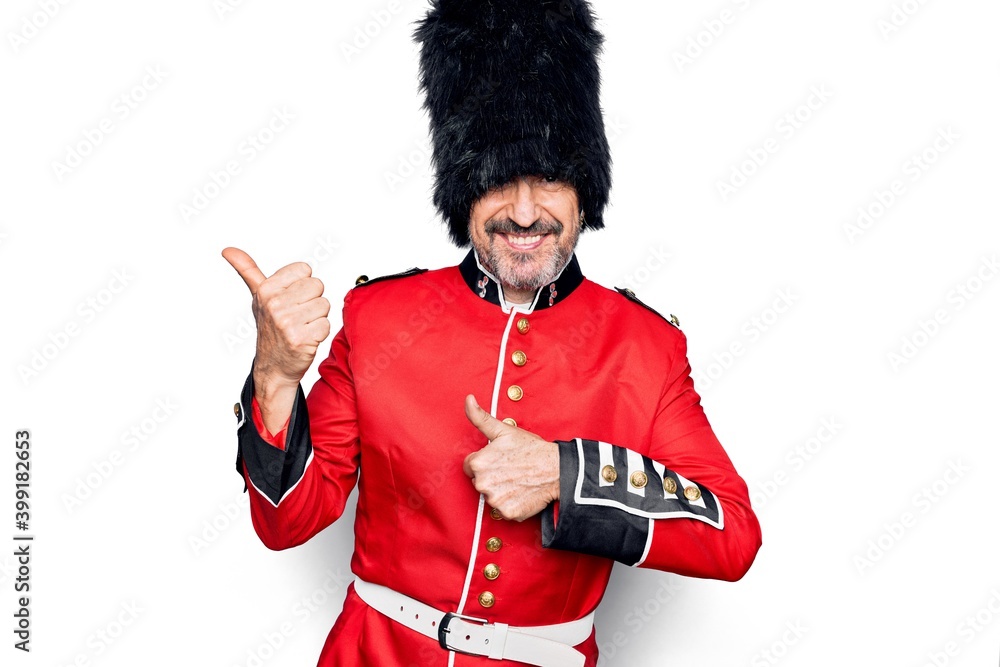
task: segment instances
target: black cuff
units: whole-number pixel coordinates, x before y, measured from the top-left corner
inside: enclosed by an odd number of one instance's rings
[[[600,471],[594,466],[581,466],[577,441],[555,441],[559,447],[560,463],[560,491],[559,510],[557,520],[551,503],[542,513],[542,547],[568,550],[613,559],[631,566],[640,560],[644,552],[649,530],[649,519],[622,512],[610,507],[578,504],[575,500],[576,488],[582,468],[584,475],[582,482],[585,488],[597,488]]]
[[[236,464],[237,470],[242,477],[244,464],[251,483],[276,506],[285,494],[299,482],[312,455],[312,446],[309,428],[308,412],[302,387],[299,385],[286,432],[283,450],[268,443],[258,433],[252,418],[252,401],[255,394],[252,371],[246,380],[236,412],[240,424],[237,431],[238,449]]]
[[[611,558],[629,565],[640,563],[646,550],[654,519],[693,518],[722,530],[723,522],[721,505],[713,493],[704,486],[687,479],[644,456],[619,446],[580,438],[570,441],[557,441],[560,457],[560,494],[558,518],[551,505],[542,512],[542,543],[544,547],[564,549]]]

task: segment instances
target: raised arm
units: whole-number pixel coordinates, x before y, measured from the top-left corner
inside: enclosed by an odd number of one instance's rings
[[[244,477],[250,497],[252,522],[263,543],[271,549],[282,549],[301,544],[339,518],[357,479],[359,444],[353,379],[348,362],[349,346],[346,331],[342,329],[333,339],[329,357],[319,365],[320,379],[306,398],[299,382],[315,357],[318,346],[329,335],[329,302],[322,297],[323,283],[311,276],[308,264],[299,263],[286,266],[267,279],[247,253],[228,247],[223,254],[242,277],[253,295],[253,309],[257,327],[257,352],[236,410],[239,419],[237,469]]]

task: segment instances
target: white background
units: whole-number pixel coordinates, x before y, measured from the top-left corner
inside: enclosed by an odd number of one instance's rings
[[[996,203],[1000,7],[984,0],[897,2],[888,0],[659,2],[596,1],[606,38],[602,96],[616,165],[606,231],[584,234],[578,252],[585,275],[605,285],[631,285],[645,302],[680,319],[709,418],[754,495],[765,543],[747,577],[733,585],[618,567],[597,618],[603,665],[997,665],[1000,651],[1000,543],[997,520],[999,279],[990,267],[1000,249]],[[39,665],[313,665],[342,601],[353,540],[350,514],[302,548],[269,553],[254,536],[234,462],[236,443],[232,408],[254,355],[247,288],[219,254],[227,244],[245,248],[268,273],[294,260],[311,260],[336,305],[358,276],[451,265],[461,260],[429,203],[431,181],[410,31],[425,2],[147,2],[104,0],[63,3],[7,0],[0,15],[0,91],[0,308],[3,314],[2,411],[5,471],[0,471],[0,536],[13,546],[13,435],[24,427],[32,432],[32,653],[13,650],[14,546],[0,548],[1,663]],[[188,220],[181,212],[231,159],[241,170]],[[251,161],[240,145],[267,127],[277,108],[295,116]],[[897,178],[901,193],[881,212],[877,204]],[[880,213],[855,231],[859,206]],[[111,132],[87,146],[104,119]],[[724,199],[718,183],[741,183]],[[64,171],[70,152],[88,153]]]

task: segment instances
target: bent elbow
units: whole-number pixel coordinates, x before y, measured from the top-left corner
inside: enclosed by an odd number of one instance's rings
[[[258,531],[257,535],[263,545],[272,551],[282,551],[296,547],[301,543],[289,539],[285,536],[269,534]]]
[[[293,532],[260,520],[254,515],[252,515],[252,521],[255,532],[263,545],[270,550],[275,551],[282,551],[299,545],[305,542],[307,538],[303,538]]]
[[[733,554],[719,578],[725,581],[733,582],[738,581],[744,577],[754,562],[762,544],[762,538],[760,528],[756,518],[751,515],[751,525],[747,526],[733,546]]]

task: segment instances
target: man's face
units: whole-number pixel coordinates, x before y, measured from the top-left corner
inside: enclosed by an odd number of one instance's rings
[[[489,191],[474,203],[470,217],[470,237],[481,263],[506,287],[516,290],[535,290],[553,281],[571,256],[578,240],[581,226],[578,197],[575,188],[568,183],[539,176],[525,176]]]

